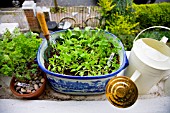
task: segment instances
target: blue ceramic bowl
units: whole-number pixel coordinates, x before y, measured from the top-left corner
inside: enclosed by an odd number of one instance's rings
[[[37,59],[39,67],[46,73],[48,80],[53,89],[58,92],[66,94],[81,95],[88,95],[101,94],[105,93],[105,88],[109,80],[113,77],[114,77],[125,68],[128,66],[128,61],[123,45],[120,40],[116,39],[117,37],[114,35],[110,33],[106,32],[106,37],[108,38],[112,38],[118,42],[122,49],[119,52],[120,66],[118,70],[112,73],[104,75],[94,76],[82,76],[84,77],[79,76],[65,75],[57,73],[52,72],[46,69],[44,65],[44,51],[46,50],[47,46],[47,42],[48,41],[44,40],[39,48],[37,55]],[[54,40],[57,36],[60,33],[65,31],[58,31],[56,32],[51,34],[51,40]]]

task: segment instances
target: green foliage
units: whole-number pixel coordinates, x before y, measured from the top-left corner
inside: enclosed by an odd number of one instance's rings
[[[135,29],[139,24],[140,23],[132,23],[131,21],[133,18],[127,15],[128,16],[124,16],[116,14],[112,14],[111,17],[112,15],[112,19],[110,20],[106,20],[106,27],[108,31],[118,36],[119,35],[129,35],[134,34],[139,31]]]
[[[108,17],[113,14],[118,13],[120,15],[131,15],[133,11],[132,4],[132,0],[99,0],[99,1],[98,3],[101,8],[101,16],[104,18]]]
[[[139,36],[139,38],[152,38],[157,40],[161,40],[162,37],[165,36],[167,37],[169,42],[170,42],[170,31],[166,30],[168,31],[157,29],[153,29],[155,30],[150,30],[146,31]]]
[[[116,4],[115,8],[113,10],[114,13],[118,13],[120,15],[131,15],[131,12],[133,12],[132,4],[132,0],[112,0],[114,4]]]
[[[160,3],[158,4],[150,4],[138,5],[134,5],[134,9],[135,9],[138,15],[137,20],[139,23],[140,21],[140,28],[142,29],[152,26],[156,26],[154,25],[158,26],[158,25],[170,27],[170,3]]]
[[[98,2],[99,6],[101,6],[101,8],[100,12],[102,17],[105,18],[109,17],[112,12],[113,8],[117,5],[113,5],[113,0],[99,0],[99,4]]]
[[[48,70],[52,71],[52,72],[78,76],[85,76],[90,75],[88,76],[93,76],[111,73],[118,69],[120,65],[119,63],[118,52],[121,48],[119,44],[118,45],[118,40],[111,38],[112,37],[110,35],[99,29],[97,30],[90,30],[89,28],[85,28],[84,32],[78,28],[73,29],[75,30],[68,30],[60,34],[60,38],[57,39],[57,43],[52,45],[54,54],[50,59],[49,57],[49,63]],[[109,58],[112,53],[116,53],[111,61],[109,61]],[[106,37],[110,37],[110,38],[107,39]]]
[[[99,0],[99,4],[101,8],[101,15],[105,20],[105,25],[101,28],[105,29],[114,34],[119,38],[121,39],[126,50],[131,50],[133,43],[133,41],[136,35],[140,30],[140,29],[144,29],[151,26],[158,26],[158,25],[170,27],[170,3],[149,4],[136,5],[134,3],[132,6],[131,0],[112,0],[110,3],[110,0]],[[152,32],[150,36],[148,32],[147,36],[154,37],[155,37]],[[164,32],[159,32],[157,33],[161,34]],[[103,5],[106,4],[108,5]]]
[[[101,13],[102,19],[103,17],[105,21],[105,25],[101,28],[105,29],[110,32],[114,34],[119,38],[120,38],[123,43],[126,50],[129,50],[132,46],[132,42],[128,42],[134,39],[134,37],[133,37],[138,31],[139,22],[136,22],[137,14],[132,6],[132,0],[99,0],[99,4],[101,8]]]
[[[158,29],[150,29],[152,30],[148,30],[142,33],[138,38],[138,39],[141,38],[150,38],[158,40],[161,40],[162,37],[165,36],[168,38],[168,44],[170,41],[170,31],[166,30]],[[119,37],[123,44],[125,48],[125,50],[126,50],[130,51],[133,45],[133,42],[136,36],[137,35],[119,35]]]
[[[106,29],[110,32],[116,35],[122,42],[125,48],[125,50],[131,50],[133,44],[133,40],[135,36],[138,31],[138,27],[139,23],[131,22],[133,21],[133,17],[132,17],[128,15],[125,16],[116,14],[112,14],[113,18],[112,16],[113,21],[111,20],[106,20]]]
[[[27,70],[28,66],[27,68],[29,62],[33,62],[36,57],[36,53],[41,42],[41,39],[37,39],[37,34],[30,32],[25,33],[25,34],[20,32],[19,29],[16,28],[13,33],[10,33],[8,29],[3,35],[0,40],[0,73],[4,75],[9,76],[15,75],[16,77],[25,78],[29,79],[29,70]]]
[[[126,51],[131,51],[131,49],[133,46],[133,40],[134,40],[136,36],[134,35],[118,35],[119,38],[123,44]]]

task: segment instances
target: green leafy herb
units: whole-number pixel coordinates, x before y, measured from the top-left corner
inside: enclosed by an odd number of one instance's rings
[[[78,28],[73,29],[75,30],[68,30],[60,34],[60,38],[58,40],[57,38],[57,43],[52,45],[54,53],[52,55],[49,59],[48,70],[52,71],[56,73],[60,73],[68,75],[83,76],[94,76],[111,73],[118,69],[120,65],[119,60],[118,51],[122,49],[118,43],[117,39],[111,37],[110,35],[103,31],[99,29],[95,30],[90,30],[89,28],[85,28],[85,30],[81,30]],[[109,58],[112,53],[116,53],[115,54],[113,58],[110,62],[110,65],[107,65]]]
[[[9,76],[15,75],[17,78],[24,79],[30,79],[30,73],[35,73],[35,69],[34,60],[36,57],[36,53],[41,42],[41,39],[37,39],[37,36],[38,34],[31,32],[23,33],[19,31],[20,30],[16,28],[13,33],[10,33],[9,30],[6,31],[0,39],[0,73],[4,75]],[[33,64],[33,66],[34,67],[30,68],[30,62],[32,62],[31,65]],[[38,67],[37,63],[36,65],[36,69]]]

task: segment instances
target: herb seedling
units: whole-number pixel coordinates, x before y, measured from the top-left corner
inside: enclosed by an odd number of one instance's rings
[[[58,73],[69,75],[82,76],[94,76],[107,74],[116,71],[119,67],[120,66],[119,61],[118,51],[122,49],[119,45],[117,39],[114,39],[105,32],[99,29],[95,30],[90,30],[89,28],[85,28],[85,30],[81,30],[78,28],[76,28],[73,30],[68,29],[67,31],[60,33],[60,38],[56,39],[56,44],[52,44],[53,52],[46,65],[47,69],[53,72]],[[114,56],[111,57],[113,58],[109,60],[110,56],[114,52]]]
[[[30,73],[35,73],[35,69],[37,69],[38,65],[36,64],[35,66],[34,61],[34,60],[36,57],[36,53],[41,42],[41,39],[37,39],[37,34],[32,32],[23,33],[18,29],[16,28],[13,33],[10,33],[9,30],[6,31],[0,39],[0,73],[4,75],[9,76],[15,75],[17,78],[22,80],[25,79],[31,79]],[[30,66],[34,66],[32,67],[30,69]]]

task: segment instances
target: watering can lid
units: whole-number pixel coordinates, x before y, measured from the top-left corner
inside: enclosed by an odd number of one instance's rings
[[[132,49],[138,58],[145,64],[153,68],[161,70],[169,70],[170,68],[170,49],[165,43],[152,39],[148,38],[144,38],[142,39],[138,39],[138,40],[134,42],[133,47],[133,49]]]

